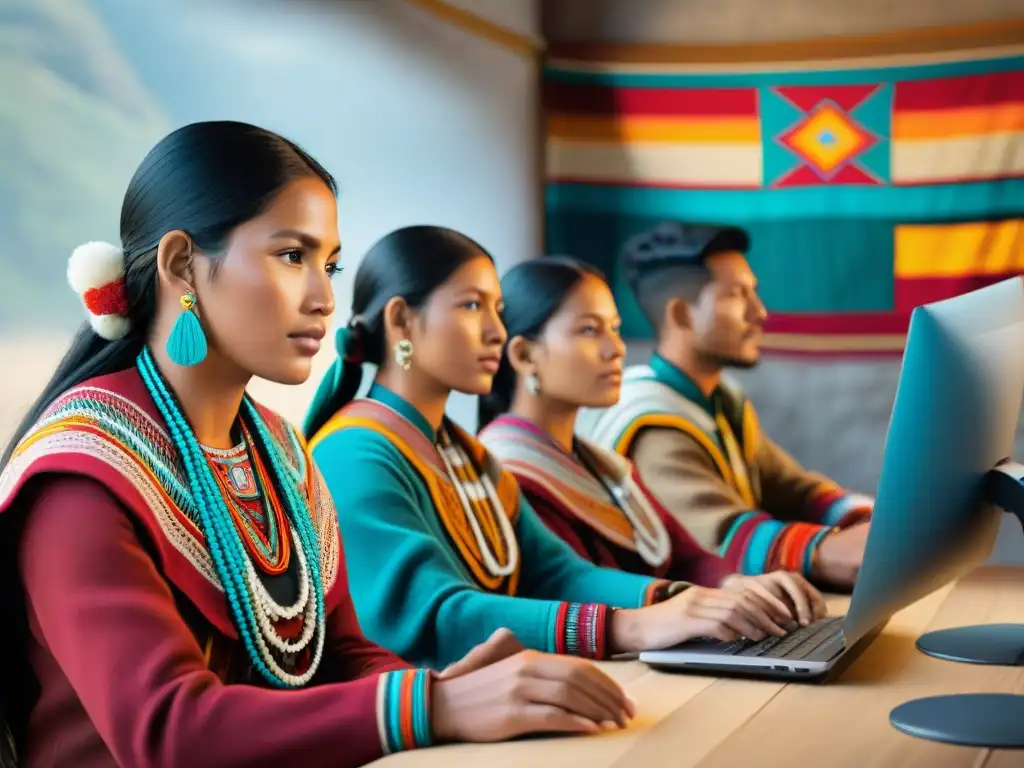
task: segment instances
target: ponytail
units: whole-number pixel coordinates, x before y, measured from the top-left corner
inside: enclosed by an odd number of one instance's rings
[[[143,332],[135,331],[123,338],[109,341],[97,335],[89,325],[85,324],[77,332],[69,348],[43,392],[33,404],[13,435],[0,460],[0,471],[5,469],[17,445],[55,399],[68,390],[90,379],[132,368],[144,345]]]
[[[337,357],[320,382],[304,421],[303,430],[307,440],[312,439],[341,407],[354,399],[362,382],[363,363],[367,362],[365,353],[369,335],[363,319],[357,315],[352,318],[348,324],[337,331],[335,338]]]

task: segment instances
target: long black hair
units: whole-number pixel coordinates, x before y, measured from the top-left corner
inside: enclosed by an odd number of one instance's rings
[[[464,263],[481,256],[494,260],[479,243],[458,231],[438,226],[418,225],[398,229],[378,240],[362,259],[355,278],[351,319],[339,337],[339,356],[321,382],[306,418],[303,431],[311,439],[340,408],[355,397],[362,381],[362,362],[381,366],[387,353],[383,312],[392,297],[402,297],[412,310],[421,308],[437,288],[444,284]]]
[[[538,337],[572,291],[588,276],[607,280],[600,270],[577,259],[563,257],[544,257],[518,263],[501,278],[502,297],[504,302],[502,317],[508,336],[499,369],[494,378],[491,392],[478,400],[478,429],[482,429],[493,420],[510,410],[516,387],[516,374],[508,357],[508,343],[518,335],[532,341]]]
[[[239,122],[221,121],[190,124],[169,134],[148,153],[130,181],[122,205],[119,227],[132,332],[113,342],[100,337],[86,324],[79,330],[56,371],[16,431],[0,462],[0,470],[6,467],[18,442],[57,396],[91,378],[131,368],[147,340],[157,308],[157,245],[167,231],[184,230],[199,249],[215,259],[235,228],[262,213],[285,185],[301,177],[318,177],[336,194],[336,183],[328,172],[296,144],[270,131]],[[23,656],[25,631],[23,598],[16,582],[18,515],[0,515],[0,614],[22,616],[15,631],[0,632],[0,655],[10,667],[11,676],[0,671],[0,765],[14,764],[4,732],[6,727],[20,745],[36,689]],[[12,611],[8,611],[6,596],[12,596]]]

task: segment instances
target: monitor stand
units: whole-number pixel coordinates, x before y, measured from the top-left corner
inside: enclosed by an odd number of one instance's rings
[[[917,640],[917,648],[927,654],[945,660],[978,664],[1011,666],[1024,665],[1024,624],[992,624],[944,629],[926,633]],[[1003,462],[987,474],[985,485],[985,497],[989,503],[1017,516],[1024,526],[1024,465],[1014,462]]]
[[[962,746],[1013,749],[1024,749],[1024,695],[1012,694],[954,694],[912,700],[894,708],[890,714],[890,722],[898,730],[909,735],[929,740]]]
[[[958,745],[997,748],[1024,748],[1024,695],[1004,694],[957,694],[912,700],[897,707],[890,713],[890,722],[896,729],[913,736]],[[1024,624],[993,624],[953,628],[926,633],[915,643],[923,653],[945,660],[977,664],[1015,666],[1024,664]],[[986,479],[985,493],[987,502],[1017,516],[1024,526],[1024,465],[1014,462],[1003,462],[990,471]]]

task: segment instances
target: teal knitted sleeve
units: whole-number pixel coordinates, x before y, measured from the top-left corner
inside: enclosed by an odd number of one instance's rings
[[[520,495],[519,538],[521,543],[522,571],[520,593],[531,597],[583,603],[599,603],[614,607],[627,608],[641,607],[651,602],[655,589],[662,581],[614,569],[599,567],[581,557],[567,544],[545,526],[525,498]]]

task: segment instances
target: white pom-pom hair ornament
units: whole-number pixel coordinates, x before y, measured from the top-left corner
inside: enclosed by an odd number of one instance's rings
[[[127,335],[131,326],[128,316],[129,306],[125,282],[124,254],[120,248],[105,242],[93,241],[81,245],[74,249],[69,260],[67,274],[69,284],[79,296],[87,312],[90,325],[97,335],[111,341],[120,339]]]

